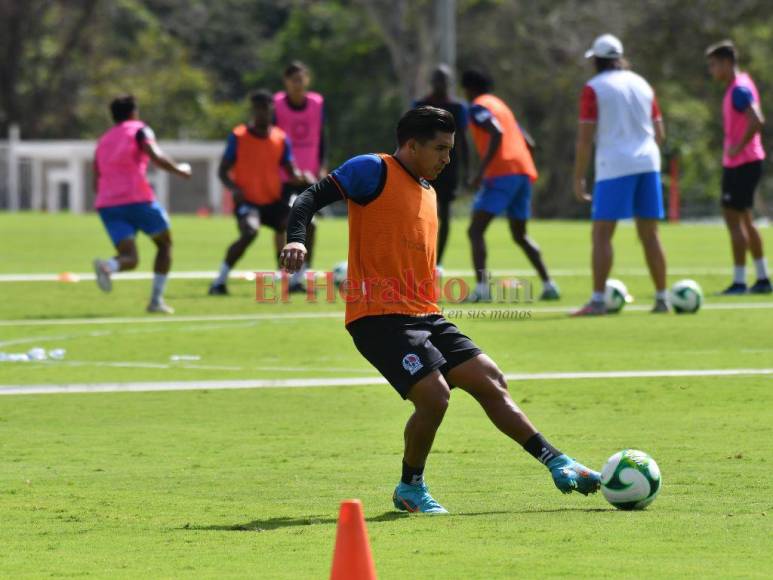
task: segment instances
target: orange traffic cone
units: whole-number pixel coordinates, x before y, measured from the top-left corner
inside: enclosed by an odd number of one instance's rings
[[[330,580],[376,580],[376,573],[370,548],[361,500],[343,500],[340,508],[334,554]]]

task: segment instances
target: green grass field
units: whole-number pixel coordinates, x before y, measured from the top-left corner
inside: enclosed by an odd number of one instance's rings
[[[329,574],[339,501],[353,496],[363,500],[376,568],[381,578],[488,578],[599,577],[603,578],[768,577],[772,566],[773,488],[768,472],[773,431],[773,374],[659,376],[646,378],[520,378],[509,385],[514,397],[555,445],[598,469],[610,454],[627,446],[646,450],[658,460],[665,483],[660,497],[644,512],[617,512],[600,497],[561,496],[544,468],[494,429],[471,397],[456,391],[426,471],[433,495],[453,513],[448,517],[404,516],[391,509],[391,492],[399,476],[403,424],[411,409],[387,386],[336,386],[336,381],[379,376],[356,352],[342,324],[343,303],[256,304],[253,283],[235,279],[230,298],[206,297],[208,281],[171,278],[166,296],[178,314],[161,319],[144,314],[150,281],[117,280],[112,295],[101,294],[93,282],[0,282],[0,352],[23,352],[33,347],[67,349],[64,361],[0,363],[0,389],[9,386],[190,381],[214,381],[213,388],[181,391],[0,396],[0,577],[189,577],[324,578]],[[729,250],[724,229],[714,225],[664,226],[663,233],[673,280],[692,277],[704,287],[707,306],[696,316],[653,316],[636,307],[603,319],[571,320],[564,313],[588,298],[589,227],[588,223],[542,222],[531,227],[565,296],[559,304],[528,303],[511,306],[532,313],[527,320],[473,319],[471,305],[453,313],[455,322],[510,374],[639,371],[773,369],[773,297],[718,298],[712,295],[729,282]],[[96,217],[0,214],[0,274],[88,272],[92,257],[110,255],[110,245]],[[174,217],[175,271],[215,270],[236,229],[230,219]],[[622,224],[617,235],[615,275],[625,281],[640,307],[649,307],[653,294],[633,228]],[[326,270],[346,257],[346,222],[321,220],[316,266]],[[489,233],[491,268],[525,271],[526,259],[509,243],[503,222]],[[219,390],[216,381],[328,379],[332,387]],[[454,226],[445,270],[470,270],[463,220]],[[270,235],[261,237],[238,268],[272,270]],[[153,251],[143,240],[140,271],[149,271]],[[773,248],[773,229],[764,229],[767,246]],[[180,354],[198,356],[199,360],[170,360]]]

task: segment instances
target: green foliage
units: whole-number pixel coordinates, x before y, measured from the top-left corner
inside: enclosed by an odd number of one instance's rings
[[[106,104],[116,92],[131,91],[140,97],[143,117],[165,138],[181,137],[219,139],[246,117],[245,93],[258,86],[281,90],[281,71],[289,60],[301,59],[313,70],[313,88],[326,97],[331,166],[359,152],[392,150],[394,122],[405,106],[405,97],[426,81],[419,78],[434,65],[435,53],[416,38],[435,34],[432,2],[393,2],[388,13],[376,0],[218,0],[89,0],[55,1],[30,0],[14,12],[0,3],[0,14],[8,40],[0,61],[12,90],[0,91],[0,129],[11,119],[20,123],[25,137],[96,137],[109,123]],[[579,92],[593,71],[581,55],[598,33],[609,31],[621,37],[634,70],[644,75],[656,89],[669,133],[666,155],[681,155],[681,187],[686,206],[700,213],[713,212],[719,191],[722,87],[716,86],[706,74],[703,51],[709,43],[731,35],[741,50],[741,65],[756,77],[765,105],[773,95],[773,22],[765,0],[622,2],[618,0],[511,2],[500,0],[458,0],[457,5],[458,69],[479,64],[490,70],[497,82],[497,92],[512,106],[520,122],[537,139],[536,160],[540,172],[535,199],[536,214],[545,217],[587,216],[588,207],[573,201],[571,179]],[[763,135],[769,144],[773,138],[770,122]],[[26,36],[12,34],[23,27]]]
[[[211,122],[207,114],[212,107],[211,91],[212,81],[207,72],[190,64],[187,50],[163,29],[154,15],[135,0],[122,0],[113,4],[104,15],[113,34],[100,38],[96,48],[98,58],[94,58],[90,70],[89,90],[84,93],[78,103],[77,115],[81,123],[83,134],[96,137],[111,122],[106,105],[115,94],[129,92],[138,97],[142,115],[162,138],[204,137]]]
[[[282,90],[281,77],[284,66],[292,60],[302,60],[312,69],[312,88],[326,97],[326,113],[331,146],[330,159],[333,166],[345,161],[350,156],[364,152],[383,151],[391,152],[394,147],[394,124],[402,109],[401,94],[394,75],[388,67],[389,57],[374,25],[363,18],[362,14],[346,3],[312,3],[293,9],[285,25],[265,47],[264,64],[245,76],[250,87],[264,86],[273,90]]]

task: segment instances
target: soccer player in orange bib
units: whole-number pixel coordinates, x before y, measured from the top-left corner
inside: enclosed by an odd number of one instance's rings
[[[302,183],[303,179],[293,160],[290,142],[283,130],[273,125],[274,111],[274,97],[268,90],[261,90],[251,93],[252,123],[237,126],[228,137],[226,148],[219,167],[219,178],[233,195],[234,211],[240,236],[228,249],[218,275],[209,287],[209,295],[228,295],[227,281],[230,271],[256,238],[262,223],[281,235],[275,241],[277,256],[283,245],[289,211],[288,201],[282,199],[282,186],[280,168],[285,170],[293,183]]]
[[[576,462],[552,446],[511,399],[505,377],[496,364],[439,312],[435,275],[438,220],[436,195],[428,180],[434,180],[447,164],[454,144],[454,117],[446,110],[425,106],[406,112],[397,124],[398,150],[393,154],[371,154],[354,157],[300,195],[291,211],[288,227],[288,243],[281,252],[282,265],[291,273],[301,268],[307,253],[304,243],[308,224],[316,211],[342,198],[349,204],[349,230],[348,279],[342,286],[346,295],[345,325],[359,351],[387,380],[401,397],[414,403],[414,411],[406,425],[401,479],[393,494],[393,502],[398,511],[448,513],[430,494],[424,480],[424,468],[436,433],[448,406],[452,386],[465,390],[479,402],[494,425],[550,469],[555,485],[563,492],[593,493],[599,488],[599,474]]]
[[[530,217],[532,184],[537,178],[538,174],[524,135],[513,113],[506,103],[491,93],[494,81],[484,72],[472,69],[464,72],[462,76],[462,84],[470,104],[469,112],[472,136],[480,159],[478,174],[471,181],[472,188],[478,189],[472,207],[473,211],[468,233],[472,248],[472,256],[477,282],[476,290],[470,295],[471,301],[487,301],[491,299],[490,282],[486,268],[487,251],[484,235],[492,220],[501,213],[506,213],[513,241],[522,249],[542,280],[543,288],[540,300],[556,300],[560,298],[558,288],[549,275],[538,246],[527,234],[527,224]]]

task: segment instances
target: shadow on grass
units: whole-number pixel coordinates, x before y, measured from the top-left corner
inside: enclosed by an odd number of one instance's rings
[[[199,525],[188,523],[177,530],[253,532],[261,532],[293,527],[321,525],[334,525],[338,522],[336,517],[324,516],[284,517],[284,516],[251,521],[246,523],[210,525]],[[475,517],[497,515],[513,515],[570,512],[609,512],[614,510],[599,508],[587,508],[583,509],[571,508],[557,508],[555,509],[546,509],[470,512],[455,513],[444,516],[433,516],[444,518]],[[403,512],[389,511],[379,515],[366,517],[366,522],[371,523],[389,522],[399,520],[406,520],[412,517],[433,517],[420,515],[411,515]]]

